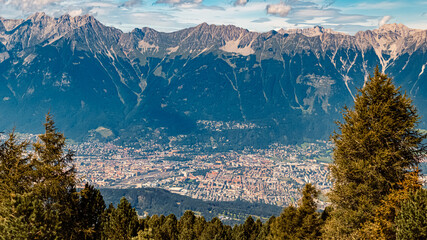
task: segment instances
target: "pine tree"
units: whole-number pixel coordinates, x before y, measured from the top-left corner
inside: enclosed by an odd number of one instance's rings
[[[106,215],[103,231],[104,239],[124,240],[128,240],[133,237],[137,236],[138,232],[139,225],[138,216],[135,209],[130,204],[125,197],[122,197],[116,209],[112,206],[107,209],[107,217]]]
[[[345,122],[338,122],[340,133],[334,132],[332,139],[335,144],[333,156],[334,162],[330,167],[333,184],[329,197],[334,209],[326,225],[325,236],[331,238],[356,239],[361,237],[360,232],[362,227],[368,222],[373,221],[375,210],[392,190],[400,188],[398,183],[404,180],[405,174],[417,165],[421,155],[426,151],[422,141],[426,137],[415,129],[419,118],[416,111],[409,98],[393,85],[392,79],[379,72],[377,67],[374,74],[359,92],[355,99],[354,109],[344,108],[343,118]]]
[[[65,137],[60,133],[56,131],[52,117],[48,114],[46,118],[45,133],[39,136],[39,141],[33,145],[34,154],[26,153],[28,142],[18,144],[14,133],[10,134],[9,138],[0,148],[0,199],[2,203],[0,213],[4,210],[7,214],[4,221],[6,228],[0,227],[10,233],[15,232],[14,239],[74,239],[74,228],[78,195],[75,190],[75,173],[72,163],[72,153],[64,153]]]
[[[316,199],[318,198],[319,192],[312,184],[308,183],[302,188],[302,196],[297,207],[291,206],[286,207],[278,218],[276,218],[271,228],[270,238],[275,239],[317,239],[320,235],[320,230],[322,223],[321,215],[317,211]]]
[[[207,225],[207,223],[204,217],[202,216],[198,217],[197,216],[194,225],[194,233],[197,238],[199,238],[201,236]]]
[[[29,145],[27,141],[23,141],[22,143],[18,143],[16,136],[14,132],[9,134],[9,138],[0,146],[0,197],[4,197],[8,198],[12,194],[21,194],[27,192],[30,187],[31,180],[31,173],[32,169],[30,163],[30,156],[25,154],[25,151]]]
[[[39,141],[33,144],[34,149],[34,153],[31,164],[33,169],[32,179],[34,184],[32,191],[35,199],[33,204],[42,204],[43,207],[41,212],[33,212],[32,214],[39,218],[38,222],[44,226],[42,226],[43,231],[39,231],[34,238],[54,239],[55,238],[72,239],[74,235],[75,225],[75,218],[77,214],[77,210],[78,194],[75,187],[76,181],[74,165],[72,165],[73,155],[71,151],[65,152],[65,138],[63,134],[57,131],[51,115],[47,113],[46,117],[45,130],[44,134],[39,135]]]
[[[175,215],[173,214],[171,214],[166,217],[164,222],[161,227],[161,233],[162,239],[176,240],[178,239],[178,235],[177,220]]]
[[[24,153],[29,143],[25,141],[19,144],[16,139],[16,135],[12,132],[7,140],[0,145],[0,239],[25,239],[29,237],[28,233],[28,229],[23,217],[16,207],[18,200],[23,198],[30,187],[31,179],[31,172],[30,157]]]
[[[251,235],[249,239],[252,240],[256,240],[260,234],[262,227],[263,229],[263,224],[261,220],[259,219],[261,218],[257,218],[257,220],[255,222],[253,230]]]
[[[179,234],[178,239],[181,240],[189,240],[196,239],[196,236],[194,230],[194,226],[196,219],[195,214],[191,211],[187,210],[183,215],[178,222],[178,226]]]
[[[245,240],[256,239],[257,236],[263,224],[258,220],[256,223],[252,217],[253,216],[248,216],[248,217],[242,225],[236,225],[234,226],[232,235],[234,240]]]
[[[78,232],[78,239],[100,239],[101,235],[101,231],[102,215],[105,209],[105,203],[101,194],[99,190],[90,185],[86,183],[84,189],[81,190],[79,194],[80,196],[78,204],[78,213],[76,227],[76,232]]]
[[[159,216],[157,215],[153,215],[148,222],[150,235],[150,238],[156,239],[160,239],[162,238],[161,231],[161,227],[163,224],[164,217],[163,215]]]
[[[397,232],[396,235],[396,239],[409,240],[418,240],[427,239],[427,190],[421,188],[414,193],[413,193],[403,202],[400,210],[396,217],[396,228]]]
[[[232,230],[230,226],[224,226],[223,224],[218,217],[214,217],[211,221],[207,223],[207,226],[203,232],[200,237],[200,239],[204,240],[208,240],[217,239],[217,240],[222,239],[227,240],[225,239],[230,239],[232,238],[231,233]]]
[[[264,240],[268,239],[271,233],[271,227],[274,222],[275,222],[276,218],[275,216],[271,216],[267,222],[263,224],[262,225],[262,226],[259,233],[256,238],[258,240]]]
[[[310,183],[307,183],[302,190],[303,195],[299,202],[299,205],[297,211],[298,216],[299,220],[298,228],[295,234],[299,239],[317,239],[320,235],[320,230],[322,222],[320,215],[317,211],[317,205],[316,201],[320,192]]]
[[[299,220],[298,215],[297,208],[291,205],[284,208],[280,216],[276,218],[275,219],[274,221],[271,225],[270,231],[270,235],[268,239],[298,239],[295,235],[295,230],[297,229]]]
[[[101,235],[101,239],[109,239],[109,237],[114,235],[114,230],[112,222],[113,222],[113,215],[116,209],[112,203],[110,203],[108,207],[105,210],[102,215],[102,219],[101,224],[102,228]]]

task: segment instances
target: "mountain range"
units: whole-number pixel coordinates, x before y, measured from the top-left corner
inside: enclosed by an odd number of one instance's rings
[[[340,119],[342,107],[352,105],[354,97],[377,65],[395,81],[414,101],[422,117],[427,115],[427,74],[425,70],[427,63],[427,30],[411,29],[401,24],[388,24],[374,30],[363,31],[350,35],[317,26],[309,29],[284,29],[259,33],[233,26],[203,24],[175,32],[165,33],[146,27],[127,32],[104,25],[89,15],[72,17],[68,15],[55,18],[42,13],[36,13],[26,19],[0,19],[0,129],[10,130],[15,127],[22,132],[42,132],[43,116],[49,111],[53,114],[59,128],[69,137],[77,140],[94,135],[100,138],[113,139],[118,137],[128,142],[147,140],[170,144],[193,144],[204,143],[213,147],[264,146],[273,142],[293,143],[327,138],[336,127],[334,121]],[[420,127],[425,127],[425,120],[421,119]]]

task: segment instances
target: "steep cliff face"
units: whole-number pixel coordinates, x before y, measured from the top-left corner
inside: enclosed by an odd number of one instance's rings
[[[127,139],[144,138],[162,138],[166,144],[172,137],[186,135],[185,143],[221,141],[239,145],[266,144],[272,141],[302,141],[308,139],[327,138],[334,127],[334,120],[339,119],[342,106],[351,104],[357,88],[361,87],[376,65],[392,77],[414,100],[423,116],[427,111],[425,90],[427,57],[427,31],[410,29],[403,25],[391,24],[372,31],[359,32],[353,36],[321,28],[284,30],[257,33],[233,26],[217,26],[204,23],[194,27],[171,33],[162,33],[149,28],[136,29],[128,33],[124,33],[117,29],[105,26],[90,16],[52,18],[42,13],[38,13],[24,20],[11,20],[0,18],[0,111],[0,128],[8,130],[16,125],[20,131],[39,131],[43,115],[50,110],[55,116],[60,127],[72,138],[84,137],[91,130],[101,126],[111,129],[116,135]]]

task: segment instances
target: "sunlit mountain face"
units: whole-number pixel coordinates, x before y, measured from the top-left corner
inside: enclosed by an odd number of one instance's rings
[[[232,26],[221,26],[204,24],[170,33],[164,33],[148,28],[135,29],[127,33],[104,25],[91,16],[86,16],[54,18],[37,12],[26,20],[0,19],[0,129],[10,130],[15,126],[21,132],[40,132],[44,115],[49,111],[54,115],[59,127],[69,137],[77,140],[88,136],[96,129],[104,129],[113,133],[103,137],[120,138],[126,142],[134,142],[139,138],[150,139],[166,144],[191,144],[216,141],[218,148],[240,148],[246,146],[260,147],[273,142],[291,143],[319,139],[327,139],[335,127],[334,121],[340,119],[342,106],[352,104],[354,96],[376,66],[393,78],[395,83],[413,99],[422,117],[427,115],[426,73],[427,57],[427,31],[411,29],[403,25],[389,24],[375,30],[349,35],[318,27],[307,29],[283,30],[259,33]]]

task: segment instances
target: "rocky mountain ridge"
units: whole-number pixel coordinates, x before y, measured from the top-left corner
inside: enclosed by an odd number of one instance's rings
[[[212,142],[212,137],[217,144],[231,142],[241,145],[256,145],[275,141],[290,142],[327,137],[334,127],[333,121],[340,118],[340,109],[346,104],[350,106],[357,87],[361,87],[377,64],[411,95],[422,114],[427,113],[424,70],[427,63],[427,30],[411,29],[401,24],[384,25],[378,29],[358,32],[354,36],[337,32],[317,26],[311,29],[292,29],[257,33],[233,26],[221,26],[204,24],[170,33],[164,33],[145,27],[125,33],[118,29],[103,25],[90,15],[73,17],[66,15],[54,18],[42,13],[37,13],[24,20],[0,19],[0,108],[4,114],[1,118],[0,128],[9,129],[15,126],[29,132],[36,126],[34,119],[42,119],[43,114],[50,110],[54,113],[61,127],[72,137],[78,139],[101,126],[112,130],[116,136],[129,139],[161,137],[166,144],[174,136],[184,136],[181,143]],[[220,122],[242,126],[223,130],[214,124]]]

